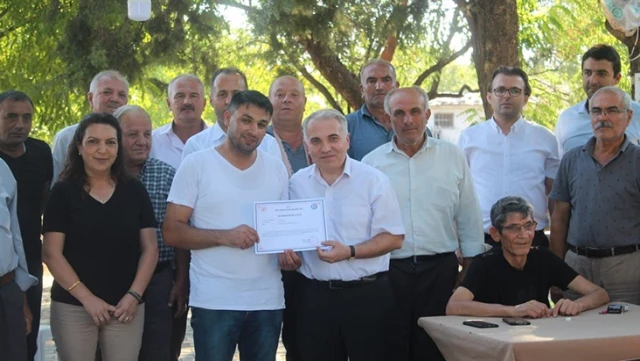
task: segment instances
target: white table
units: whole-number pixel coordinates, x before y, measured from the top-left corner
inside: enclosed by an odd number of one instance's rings
[[[545,361],[564,360],[596,361],[640,359],[640,306],[629,305],[630,310],[622,314],[598,314],[606,305],[570,318],[560,316],[556,318],[532,319],[530,326],[510,326],[503,322],[501,318],[453,316],[425,317],[419,319],[418,323],[435,341],[446,360],[451,361],[463,360],[488,361],[519,361],[540,360]],[[463,320],[481,320],[498,324],[498,328],[483,329],[462,325]]]

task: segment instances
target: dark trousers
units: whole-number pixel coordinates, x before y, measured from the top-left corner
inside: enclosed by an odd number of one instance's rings
[[[535,231],[534,238],[532,243],[532,247],[538,247],[546,249],[550,248],[549,247],[549,241],[546,235],[543,230]],[[490,245],[494,247],[499,247],[502,245],[498,242],[494,241],[490,234],[485,233],[485,243]]]
[[[17,361],[26,360],[27,356],[27,344],[25,335],[26,331],[23,309],[24,301],[24,293],[18,286],[14,280],[0,287],[0,361]]]
[[[167,267],[154,274],[148,286],[145,291],[145,311],[144,330],[140,352],[138,361],[170,361],[171,339],[173,324],[173,309],[168,305],[169,301],[169,297],[173,284],[173,271],[171,267]]]
[[[283,314],[282,337],[282,341],[286,351],[286,361],[298,361],[302,360],[297,348],[296,315],[296,303],[295,299],[297,292],[305,278],[303,275],[296,271],[282,271],[282,278],[284,286],[285,298],[285,307]]]
[[[38,279],[38,284],[31,287],[26,291],[27,302],[33,317],[31,325],[31,331],[27,338],[28,360],[33,360],[37,351],[37,339],[39,331],[41,312],[41,305],[43,289],[43,265],[40,257],[35,257],[32,259],[27,258],[27,264],[29,273]]]
[[[418,318],[428,316],[440,316],[445,314],[446,305],[452,293],[458,274],[458,263],[454,253],[445,253],[431,256],[421,256],[420,259],[408,258],[391,260],[389,274],[395,302],[393,313],[390,338],[391,360],[397,361],[414,360],[445,360],[434,342],[428,335],[417,323]]]
[[[384,276],[365,284],[347,288],[333,289],[329,287],[329,282],[316,281],[305,278],[302,282],[297,295],[297,323],[296,327],[298,348],[303,361],[386,361],[391,359],[387,357],[385,341],[389,328],[389,320],[393,299],[388,278]]]

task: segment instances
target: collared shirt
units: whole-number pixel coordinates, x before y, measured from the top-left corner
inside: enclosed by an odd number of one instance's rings
[[[69,145],[72,143],[73,137],[78,126],[78,124],[73,124],[62,129],[56,134],[53,140],[52,154],[53,156],[53,178],[51,182],[51,188],[55,184],[64,168],[67,158]]]
[[[213,126],[200,132],[189,138],[184,147],[182,155],[183,160],[187,155],[195,152],[213,147],[216,147],[223,143],[226,138],[226,134],[222,129],[217,122]],[[266,133],[258,148],[264,151],[268,154],[278,159],[282,159],[281,152],[276,140],[269,134]]]
[[[157,224],[156,231],[159,254],[159,262],[174,260],[174,248],[170,246],[165,245],[163,238],[162,228],[167,205],[167,199],[175,173],[175,169],[166,163],[153,158],[148,158],[137,177],[145,187],[149,195],[154,211]]]
[[[534,217],[538,224],[538,230],[544,229],[549,223],[547,215],[547,199],[545,185],[545,178],[554,179],[559,165],[558,148],[556,140],[552,133],[544,127],[520,118],[512,125],[509,134],[505,135],[492,117],[491,119],[470,127],[463,131],[458,141],[470,167],[482,213],[485,232],[490,230],[490,209],[495,202],[506,196],[519,196],[531,203],[534,209]]]
[[[310,160],[302,142],[297,149],[293,149],[288,143],[281,139],[282,146],[282,150],[284,151],[290,166],[292,174],[303,168],[304,168],[310,165]],[[274,132],[273,124],[267,128],[267,134],[272,136],[278,141]]]
[[[591,123],[591,119],[587,109],[587,101],[585,100],[565,110],[559,116],[554,132],[558,143],[560,157],[571,149],[583,145],[594,135]],[[634,144],[640,144],[640,103],[632,101],[631,106],[633,113],[632,120],[626,130],[626,134]]]
[[[398,202],[388,177],[374,168],[347,157],[342,175],[331,186],[324,180],[315,164],[302,169],[293,175],[289,183],[290,199],[324,198],[327,218],[328,239],[338,241],[346,245],[355,245],[369,240],[384,231],[394,235],[403,235],[405,232]],[[353,280],[388,270],[389,264],[389,254],[367,259],[345,260],[331,264],[321,260],[316,252],[301,252],[302,265],[299,271],[309,279],[326,280]]]
[[[19,226],[17,211],[17,184],[10,169],[2,159],[0,159],[0,277],[12,271],[15,271],[15,281],[22,291],[26,291],[28,288],[37,283],[37,279],[28,273],[27,265]]]
[[[397,147],[395,140],[383,145],[365,156],[362,162],[378,169],[388,176],[398,198],[402,213],[406,233],[402,248],[391,252],[391,259],[410,257],[416,255],[429,255],[452,252],[460,247],[463,257],[472,257],[484,251],[484,238],[481,213],[470,171],[463,154],[454,144],[429,137],[416,154],[411,157]]]
[[[633,144],[626,138],[616,156],[603,167],[593,156],[596,137],[592,137],[584,146],[571,149],[562,159],[550,198],[569,203],[571,207],[567,242],[573,246],[603,248],[640,244],[640,147]]]
[[[173,132],[173,121],[156,129],[152,133],[152,147],[150,157],[158,159],[168,164],[177,170],[182,160],[182,155],[185,145],[179,137]],[[204,130],[208,128],[205,122],[201,121],[202,126]]]
[[[348,130],[350,137],[350,146],[348,152],[349,157],[359,161],[367,154],[379,146],[392,140],[394,133],[392,129],[387,130],[381,123],[372,116],[365,103],[360,109],[351,113],[346,116],[348,123]]]

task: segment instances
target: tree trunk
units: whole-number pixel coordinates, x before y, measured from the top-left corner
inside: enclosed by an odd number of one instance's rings
[[[486,117],[491,117],[493,112],[486,99],[486,95],[492,73],[499,65],[510,66],[519,66],[519,57],[518,36],[519,24],[516,0],[455,0],[464,14],[469,26],[473,47],[473,58]]]
[[[619,31],[612,28],[608,20],[604,22],[606,27],[609,32],[626,46],[629,54],[630,64],[630,75],[632,80],[631,85],[631,91],[630,93],[633,99],[635,96],[635,87],[634,74],[639,73],[640,71],[640,40],[636,45],[636,34],[627,37],[625,34]],[[636,31],[640,31],[640,27],[639,29]],[[639,99],[634,99],[637,101]]]

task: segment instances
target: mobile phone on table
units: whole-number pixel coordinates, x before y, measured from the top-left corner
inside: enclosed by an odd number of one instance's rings
[[[529,321],[522,318],[503,318],[502,321],[512,326],[519,326],[530,325],[531,323]]]
[[[470,320],[466,321],[463,321],[463,325],[465,325],[477,328],[495,328],[499,327],[498,325],[493,323],[477,320]]]

